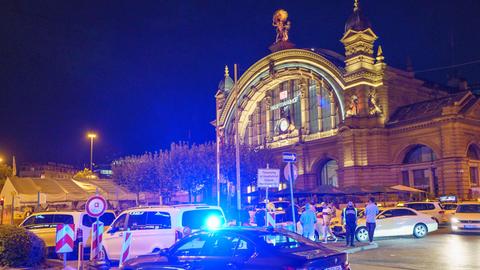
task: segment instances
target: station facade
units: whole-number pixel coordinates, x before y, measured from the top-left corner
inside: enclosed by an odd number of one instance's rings
[[[267,148],[278,153],[279,159],[282,152],[293,152],[297,153],[299,176],[295,188],[308,189],[321,185],[330,185],[339,187],[358,186],[391,186],[400,184],[424,190],[432,197],[454,193],[460,198],[477,198],[479,189],[480,145],[480,100],[464,84],[456,88],[442,88],[416,78],[414,72],[391,67],[385,61],[381,47],[374,44],[378,37],[356,1],[353,12],[347,21],[341,41],[346,49],[341,53],[315,48],[299,49],[287,38],[290,27],[287,13],[282,10],[275,12],[274,22],[277,32],[276,42],[270,46],[271,53],[250,66],[240,77],[235,85],[226,69],[224,80],[220,82],[216,96],[216,116],[217,139],[220,144],[233,143],[238,130],[239,142],[257,148]]]

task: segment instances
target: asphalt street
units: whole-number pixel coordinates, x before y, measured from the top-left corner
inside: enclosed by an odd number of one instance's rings
[[[374,240],[378,245],[377,249],[368,250],[349,255],[349,260],[353,270],[371,270],[394,269],[411,270],[415,269],[444,270],[480,270],[480,234],[451,234],[448,228],[441,228],[441,229],[428,235],[422,239],[416,239],[412,237],[392,238],[386,238]]]

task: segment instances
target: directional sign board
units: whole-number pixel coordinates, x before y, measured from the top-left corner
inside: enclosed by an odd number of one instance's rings
[[[101,216],[107,209],[107,203],[105,199],[101,196],[97,195],[89,198],[85,206],[87,214],[92,217],[96,218]]]
[[[280,176],[280,170],[278,169],[258,169],[257,182],[257,187],[268,188],[278,188],[279,184]]]
[[[296,180],[298,176],[298,170],[296,166],[292,163],[288,162],[284,169],[284,175],[286,179],[290,179],[291,173],[292,170],[291,170],[290,166],[293,166],[293,179],[291,180]]]
[[[285,152],[281,155],[283,156],[283,161],[286,162],[295,162],[296,160],[296,154],[294,153],[289,153]]]

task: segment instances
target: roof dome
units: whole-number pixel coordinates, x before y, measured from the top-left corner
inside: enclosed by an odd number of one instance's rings
[[[355,31],[361,31],[371,27],[371,24],[367,17],[363,15],[359,6],[359,4],[357,0],[355,0],[354,6],[354,10],[353,12],[347,20],[345,26],[345,32],[346,32],[351,29]]]
[[[233,87],[234,83],[232,79],[229,75],[229,73],[228,66],[225,66],[225,72],[224,79],[219,82],[218,89],[223,91],[225,92],[229,92]]]

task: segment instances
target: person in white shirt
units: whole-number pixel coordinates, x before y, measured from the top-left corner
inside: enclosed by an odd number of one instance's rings
[[[333,233],[330,227],[332,218],[335,216],[335,207],[334,207],[332,202],[328,203],[323,209],[322,212],[323,224],[323,228],[322,232],[323,236],[323,242],[326,243],[328,242],[328,235],[329,235],[334,238],[334,243],[338,240],[334,234]]]
[[[376,225],[376,217],[380,211],[375,203],[375,199],[373,197],[371,198],[370,198],[365,210],[366,222],[367,229],[368,233],[369,241],[371,244],[373,241],[374,233]]]

